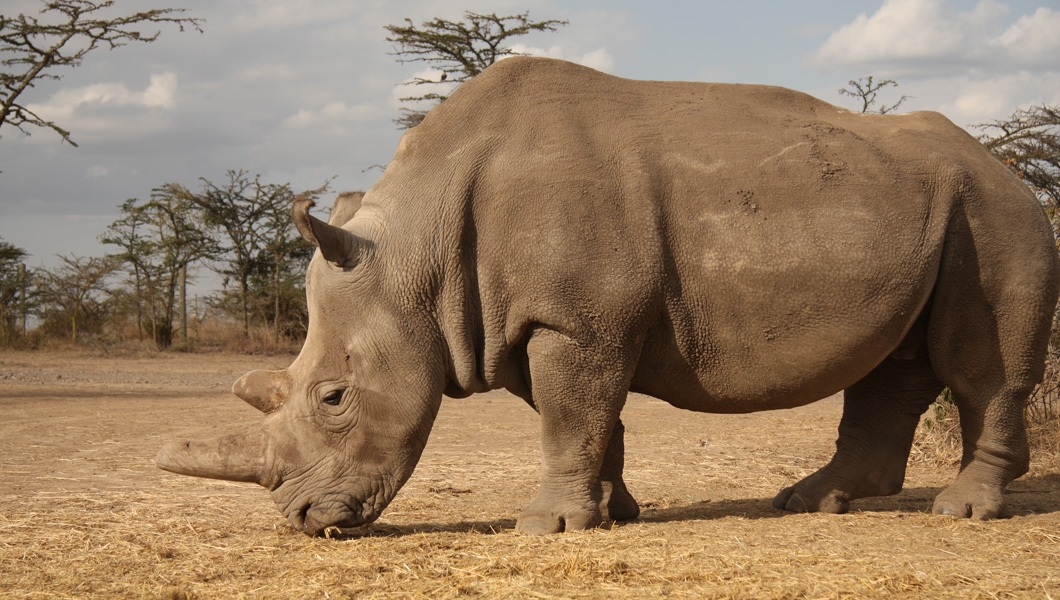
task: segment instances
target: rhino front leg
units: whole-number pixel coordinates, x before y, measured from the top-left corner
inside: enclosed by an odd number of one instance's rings
[[[619,352],[608,352],[586,347],[553,330],[541,329],[534,333],[527,347],[534,404],[541,416],[543,473],[539,492],[517,521],[517,530],[535,535],[597,527],[604,521],[604,490],[600,480],[607,453],[627,391],[631,362]],[[621,459],[621,432],[620,428],[613,448],[618,451],[606,467],[609,488],[608,513],[616,481],[620,484],[619,493],[629,495],[621,481]]]
[[[620,419],[614,426],[601,466],[599,478],[601,489],[600,493],[601,499],[599,508],[604,521],[611,520],[619,521],[636,519],[640,513],[639,505],[627,488],[622,477],[624,470],[624,427]],[[510,390],[524,399],[531,408],[538,410],[528,390]]]
[[[641,513],[638,504],[627,488],[622,478],[624,467],[624,427],[620,419],[614,426],[604,457],[600,472],[601,497],[600,509],[604,520],[612,520],[619,521],[635,519]]]

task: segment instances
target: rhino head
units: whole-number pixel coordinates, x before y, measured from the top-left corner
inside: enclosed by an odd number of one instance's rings
[[[296,529],[315,536],[330,527],[353,527],[375,520],[411,474],[424,447],[440,403],[445,374],[441,361],[429,359],[444,355],[428,317],[411,311],[409,303],[397,301],[393,278],[388,278],[378,251],[383,236],[377,219],[352,219],[340,227],[335,222],[353,213],[340,197],[329,224],[307,213],[313,202],[301,197],[294,205],[294,219],[303,237],[319,248],[307,272],[307,293],[310,318],[306,342],[289,369],[277,371],[251,371],[234,383],[233,393],[266,414],[263,423],[241,432],[205,440],[170,443],[162,448],[156,459],[157,466],[176,473],[234,481],[255,482],[269,489],[279,509]]]

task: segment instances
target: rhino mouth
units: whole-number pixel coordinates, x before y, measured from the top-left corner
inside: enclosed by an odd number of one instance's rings
[[[371,523],[376,518],[365,515],[363,511],[358,510],[350,506],[350,502],[336,498],[324,498],[310,504],[305,504],[297,507],[287,514],[287,519],[291,526],[299,531],[312,535],[322,535],[324,531],[333,528],[344,528],[357,527]]]
[[[340,529],[353,528],[366,525],[376,520],[379,515],[379,511],[371,510],[363,504],[355,501],[351,498],[336,496],[328,496],[312,502],[307,502],[290,507],[286,515],[289,522],[294,529],[312,536],[323,536],[327,530],[334,528]]]

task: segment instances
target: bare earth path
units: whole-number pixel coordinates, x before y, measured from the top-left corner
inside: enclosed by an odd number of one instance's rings
[[[793,515],[769,507],[775,492],[825,463],[831,455],[841,406],[837,397],[795,410],[732,416],[691,414],[646,397],[631,397],[623,414],[627,429],[627,483],[643,506],[641,520],[583,533],[530,538],[512,532],[516,517],[535,492],[539,467],[537,416],[518,399],[499,392],[445,402],[417,472],[378,522],[366,529],[346,531],[337,539],[312,539],[291,531],[262,487],[169,475],[152,466],[153,455],[165,440],[216,435],[258,421],[260,414],[228,393],[233,380],[250,368],[284,368],[292,358],[204,354],[161,354],[138,357],[110,357],[88,353],[0,353],[0,598],[637,598],[654,597],[699,598],[995,597],[1060,598],[1060,474],[1056,457],[1035,457],[1031,473],[1011,486],[1009,518],[981,524],[928,515],[932,498],[955,474],[956,466],[913,462],[903,492],[895,497],[858,501],[849,515]]]

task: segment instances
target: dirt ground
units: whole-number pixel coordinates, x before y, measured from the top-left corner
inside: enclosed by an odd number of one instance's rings
[[[0,353],[0,598],[646,598],[853,598],[857,597],[1060,598],[1060,463],[1055,456],[1035,456],[1031,473],[1010,486],[1008,518],[982,523],[929,515],[932,497],[956,475],[956,465],[914,459],[901,495],[857,501],[847,515],[789,514],[770,508],[775,492],[826,463],[833,450],[842,401],[835,397],[800,409],[733,416],[688,413],[647,397],[631,397],[625,410],[628,485],[643,507],[640,520],[585,532],[538,537],[513,533],[516,517],[536,491],[540,458],[537,416],[519,400],[501,392],[445,401],[416,473],[376,524],[332,539],[306,537],[290,529],[262,487],[172,475],[153,467],[153,456],[165,441],[217,435],[256,422],[261,415],[229,393],[232,382],[247,369],[285,367],[292,358],[205,354],[106,355],[93,353]]]

